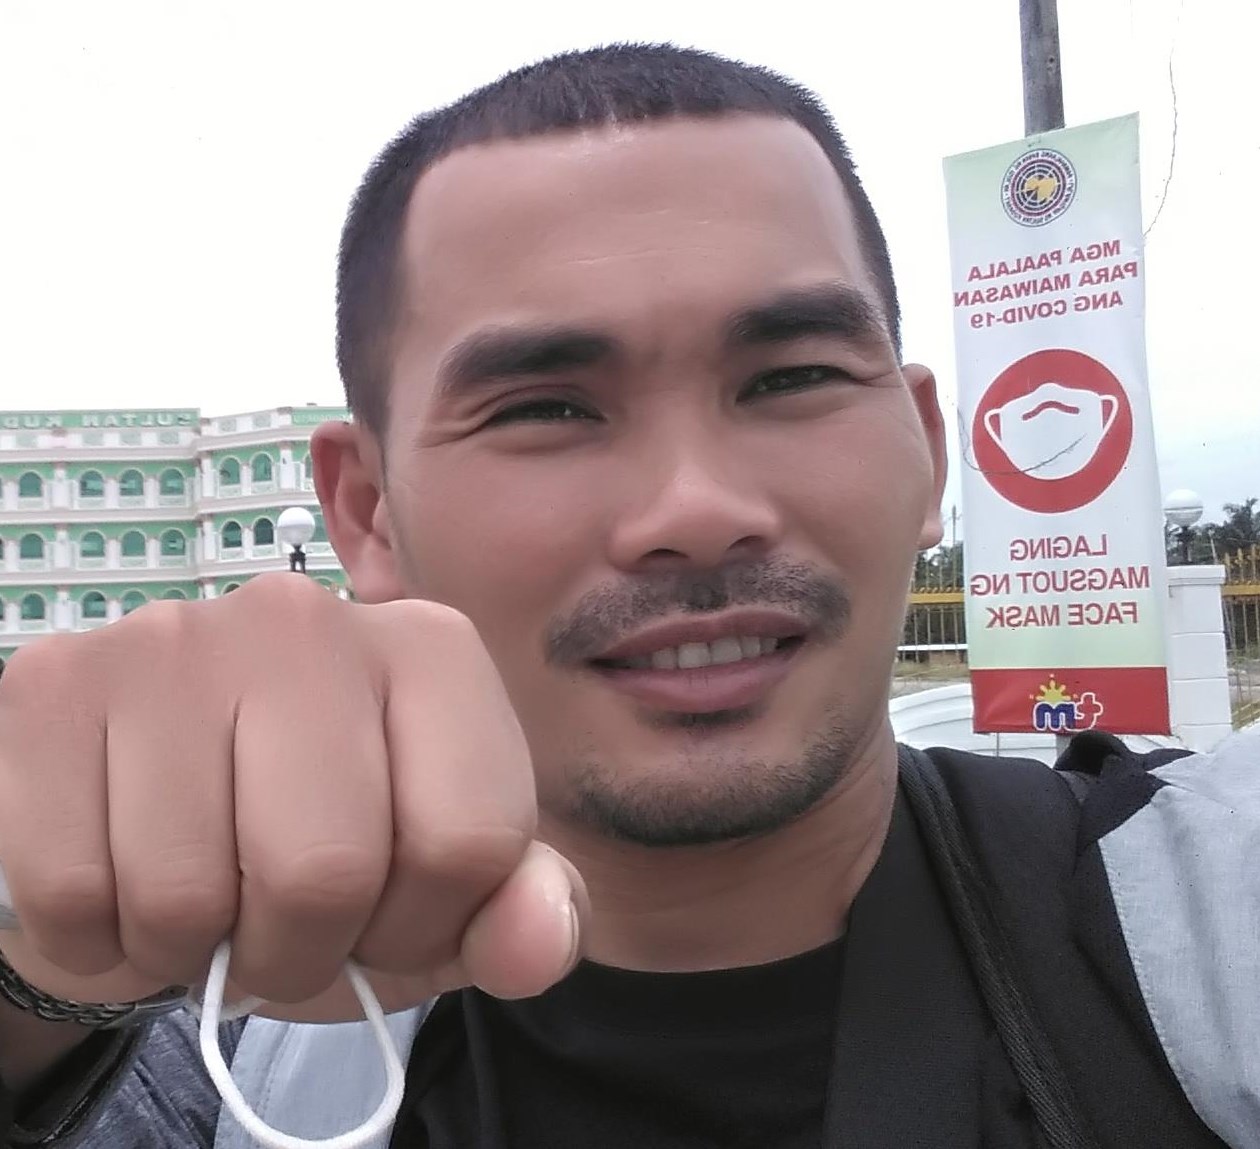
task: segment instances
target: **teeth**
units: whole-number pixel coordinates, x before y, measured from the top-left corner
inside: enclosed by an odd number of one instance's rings
[[[652,669],[656,670],[697,669],[713,665],[725,665],[770,654],[780,648],[781,640],[776,638],[761,638],[753,636],[731,636],[709,643],[690,643],[658,650],[649,655],[636,656],[622,661],[621,665],[629,669]]]
[[[712,643],[708,647],[711,661],[713,665],[724,665],[739,661],[744,657],[740,637],[727,637]]]
[[[704,643],[688,643],[677,647],[677,669],[691,669],[709,666],[714,661],[710,644]]]
[[[666,648],[654,652],[650,657],[650,665],[653,669],[662,670],[678,669],[679,663],[679,648]]]

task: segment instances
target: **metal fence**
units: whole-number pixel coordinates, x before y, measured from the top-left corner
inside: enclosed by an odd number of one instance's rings
[[[1236,552],[1225,559],[1226,579],[1224,590],[1224,625],[1228,657],[1232,707],[1235,727],[1239,728],[1260,720],[1260,546],[1253,546],[1249,550]]]
[[[967,650],[962,569],[953,554],[947,563],[921,562],[911,593],[896,672],[899,677],[920,677],[933,672],[944,675],[962,672]],[[1224,557],[1226,580],[1221,592],[1234,724],[1238,728],[1260,720],[1260,545]]]

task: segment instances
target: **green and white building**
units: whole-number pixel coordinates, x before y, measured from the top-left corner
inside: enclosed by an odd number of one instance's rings
[[[113,621],[152,600],[211,598],[227,593],[259,573],[288,569],[288,555],[274,532],[279,513],[289,506],[307,506],[316,517],[316,535],[306,548],[308,574],[343,596],[349,594],[346,580],[328,542],[314,493],[309,457],[310,432],[322,422],[348,418],[343,409],[300,405],[208,419],[195,410],[0,411],[0,659],[6,660],[19,647],[46,634],[87,630]]]

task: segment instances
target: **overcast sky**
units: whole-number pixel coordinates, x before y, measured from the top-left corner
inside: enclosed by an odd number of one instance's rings
[[[195,406],[216,414],[305,401],[340,402],[332,352],[334,254],[345,205],[370,157],[407,119],[519,64],[556,50],[624,39],[664,39],[708,48],[780,69],[819,91],[836,115],[888,232],[905,308],[906,356],[933,366],[952,405],[955,371],[941,158],[1022,136],[1017,0],[841,0],[752,4],[652,0],[609,6],[585,0],[468,3],[122,0],[0,0],[0,408]],[[1068,124],[1141,111],[1146,223],[1163,207],[1148,243],[1148,331],[1157,438],[1165,487],[1196,487],[1215,514],[1221,502],[1260,493],[1260,371],[1255,367],[1260,143],[1253,47],[1260,25],[1254,0],[1060,0]],[[1176,160],[1164,199],[1173,138],[1172,59],[1177,99]]]

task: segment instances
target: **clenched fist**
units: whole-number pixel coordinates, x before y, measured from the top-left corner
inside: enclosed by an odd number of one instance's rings
[[[260,577],[229,597],[204,603],[156,603],[92,634],[50,638],[18,653],[0,683],[0,856],[21,928],[0,934],[0,951],[29,982],[54,995],[84,1001],[128,1001],[204,978],[215,944],[232,938],[232,996],[256,995],[274,1004],[262,1012],[294,1019],[340,1020],[358,1016],[358,1005],[338,972],[351,956],[365,967],[386,1009],[404,1008],[445,990],[472,983],[505,998],[537,994],[564,976],[576,960],[585,893],[575,869],[535,838],[536,806],[529,752],[499,676],[470,622],[448,608],[413,600],[369,607],[345,603],[305,577],[281,574]]]

